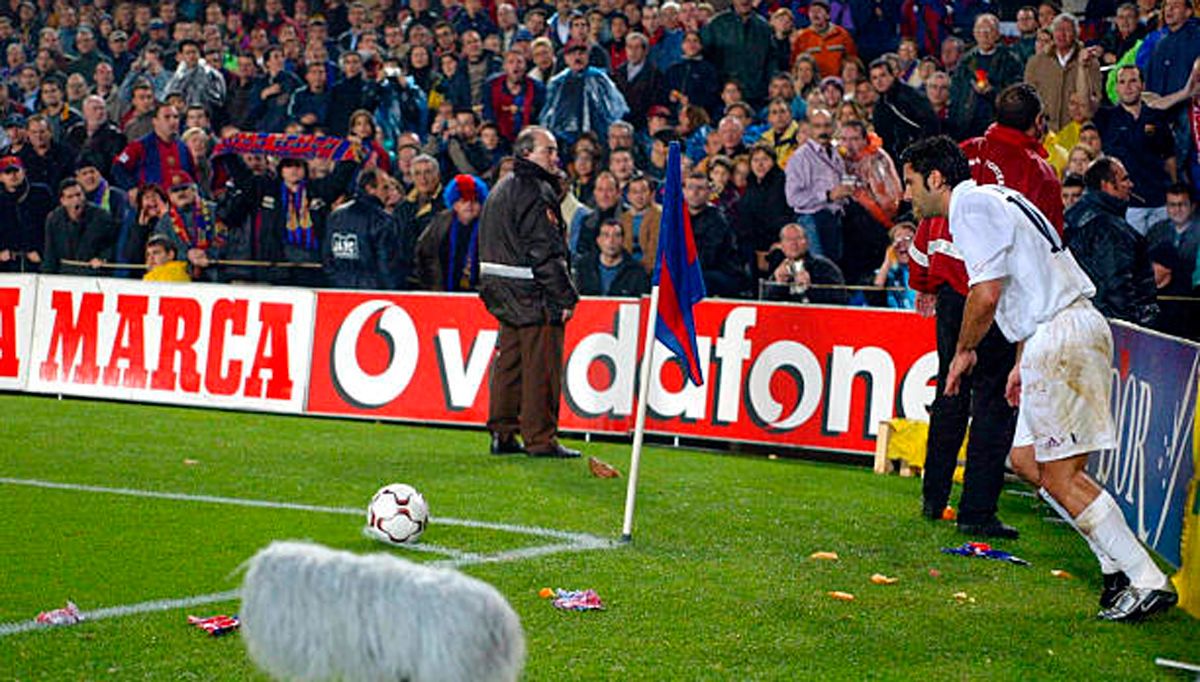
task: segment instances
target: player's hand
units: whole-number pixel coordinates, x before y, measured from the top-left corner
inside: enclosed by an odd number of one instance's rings
[[[561,314],[561,318],[563,323],[568,322],[572,318],[573,314],[573,309],[564,309]]]
[[[976,363],[977,359],[976,354],[974,350],[963,350],[956,353],[950,365],[946,380],[946,384],[943,391],[945,395],[953,396],[958,394],[961,385],[962,377],[970,373]]]
[[[919,315],[926,318],[930,318],[935,316],[936,295],[929,293],[920,292],[916,294],[915,309]]]
[[[1009,405],[1014,408],[1019,406],[1022,382],[1021,383],[1020,368],[1019,364],[1015,364],[1008,377],[1005,390],[1005,397]]]
[[[12,260],[12,253],[9,249],[0,250],[0,262],[6,262]]]
[[[89,266],[93,268],[93,269],[97,269],[101,267],[104,263],[103,259],[97,258],[93,258],[88,261]]]
[[[26,259],[33,263],[38,264],[42,263],[42,259],[38,251],[28,251],[25,255]]]

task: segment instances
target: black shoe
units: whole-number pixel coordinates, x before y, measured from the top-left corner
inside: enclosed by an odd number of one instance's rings
[[[528,455],[532,457],[559,458],[563,459],[578,458],[582,456],[580,451],[568,448],[560,444],[556,443],[550,450],[540,451],[528,451]]]
[[[501,455],[526,453],[526,450],[514,436],[504,436],[497,433],[493,433],[491,438],[490,453],[494,455]]]
[[[958,522],[957,527],[959,532],[970,536],[1006,539],[1012,539],[1014,540],[1019,538],[1019,531],[1013,527],[1003,523],[998,519],[994,519],[984,523],[974,524]]]
[[[1101,611],[1098,615],[1100,619],[1111,621],[1130,622],[1139,622],[1158,612],[1164,611],[1174,606],[1178,600],[1178,596],[1168,585],[1166,589],[1141,588],[1129,586],[1118,595],[1112,607]]]
[[[937,506],[927,502],[923,504],[922,512],[922,516],[928,520],[933,521],[941,521],[944,517],[945,505]]]
[[[1122,572],[1118,571],[1119,572],[1103,575],[1103,589],[1100,596],[1099,603],[1102,610],[1106,610],[1112,608],[1116,603],[1119,596],[1130,584],[1129,578]]]

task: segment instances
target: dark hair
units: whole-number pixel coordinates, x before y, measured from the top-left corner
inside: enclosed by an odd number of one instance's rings
[[[1133,63],[1126,63],[1128,64],[1123,64],[1117,67],[1117,73],[1119,77],[1120,72],[1127,70],[1135,70],[1139,76],[1139,80],[1142,80],[1144,77],[1142,70],[1137,64]]]
[[[886,56],[880,56],[871,61],[867,70],[868,73],[876,68],[882,67],[886,69],[890,75],[895,75],[891,61]]]
[[[383,178],[386,174],[381,170],[375,167],[370,167],[360,171],[358,182],[358,186],[360,190],[365,190],[368,188],[374,188],[378,187]]]
[[[1194,201],[1192,191],[1188,184],[1184,182],[1175,182],[1168,185],[1165,190],[1165,194],[1170,195],[1182,195],[1187,197],[1190,201]]]
[[[1075,173],[1068,173],[1064,175],[1061,184],[1063,188],[1072,187],[1081,189],[1085,187],[1084,177]]]
[[[58,195],[60,199],[67,190],[73,187],[80,187],[82,191],[82,184],[73,177],[68,177],[60,181],[58,188]]]
[[[1028,130],[1035,125],[1038,116],[1043,110],[1042,101],[1035,87],[1028,83],[1019,83],[1006,87],[996,98],[996,122],[1000,125],[1015,129],[1023,132]]]
[[[927,182],[929,174],[936,170],[942,175],[948,187],[952,188],[971,177],[967,157],[955,142],[949,136],[939,135],[916,141],[905,149],[901,157],[901,166],[907,164]]]
[[[619,218],[611,217],[613,218],[608,218],[602,221],[600,227],[601,229],[605,226],[616,226],[623,233],[623,226]]]
[[[857,119],[852,119],[842,122],[841,127],[843,128],[853,128],[859,132],[865,140],[868,135],[868,128],[865,122]]]
[[[1103,182],[1114,183],[1116,182],[1115,168],[1118,161],[1115,157],[1107,156],[1100,156],[1089,165],[1084,177],[1085,187],[1090,190],[1099,191]]]

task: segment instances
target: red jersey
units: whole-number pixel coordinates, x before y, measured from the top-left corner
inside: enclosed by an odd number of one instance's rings
[[[992,124],[983,136],[970,139],[960,145],[968,158],[973,179],[980,184],[998,184],[1020,191],[1049,219],[1061,236],[1063,228],[1063,209],[1060,180],[1045,158],[1047,153],[1039,141],[1009,127]],[[910,251],[910,286],[915,290],[926,293],[934,293],[945,283],[965,296],[969,291],[968,279],[962,257],[953,243],[947,217],[925,218],[920,223]]]

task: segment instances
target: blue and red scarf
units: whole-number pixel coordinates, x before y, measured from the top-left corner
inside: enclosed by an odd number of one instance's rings
[[[317,159],[325,159],[335,161],[356,158],[361,155],[361,145],[341,137],[269,133],[237,133],[219,141],[211,154],[215,157],[230,154],[261,154],[268,156],[308,160]]]

